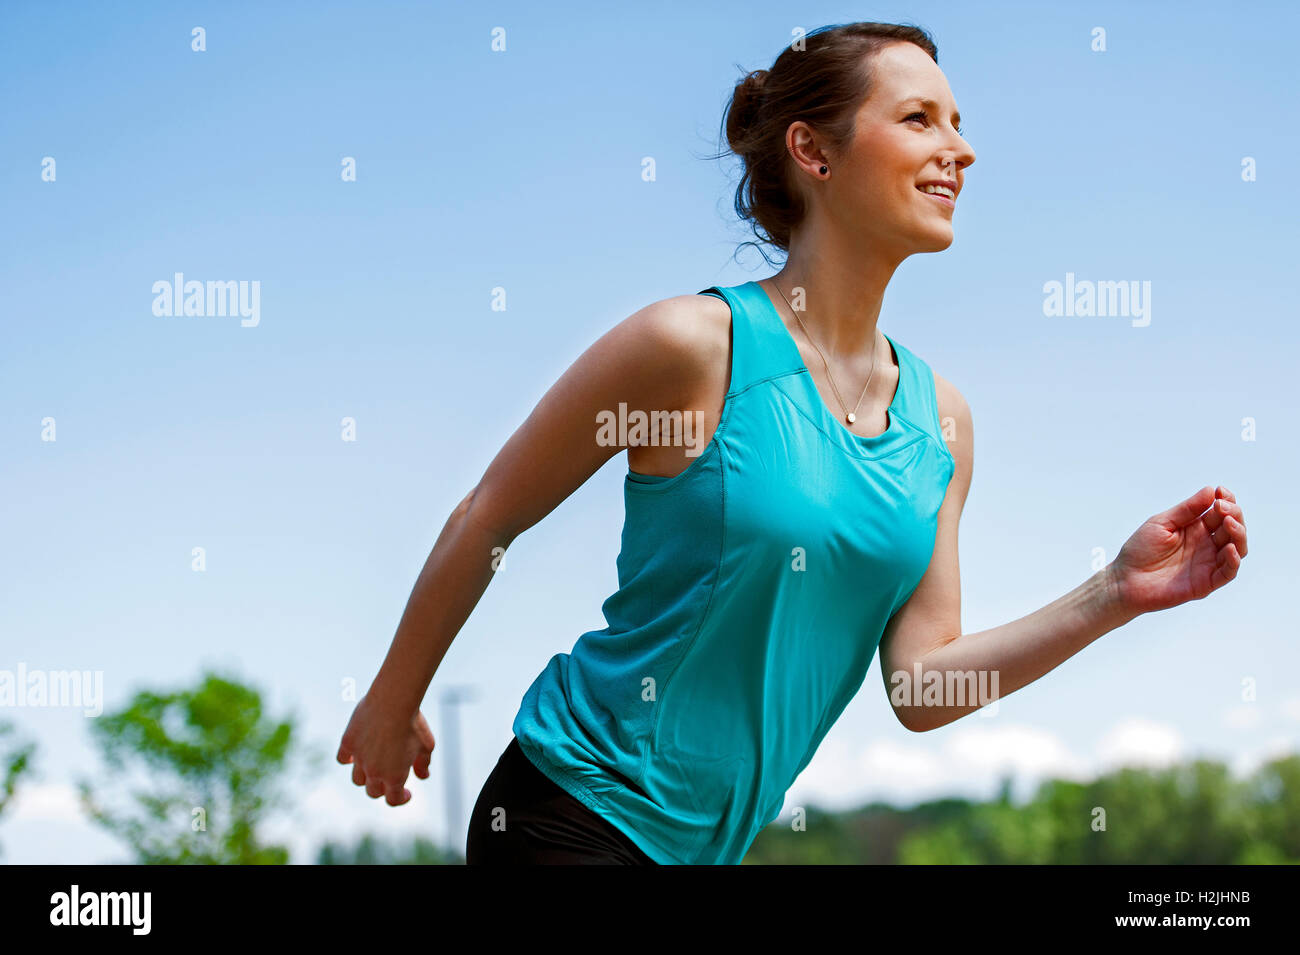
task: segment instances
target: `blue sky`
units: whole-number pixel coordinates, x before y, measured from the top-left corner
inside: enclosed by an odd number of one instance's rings
[[[976,469],[960,532],[964,631],[974,633],[1031,613],[1089,577],[1095,547],[1110,558],[1144,519],[1211,483],[1231,487],[1245,511],[1251,550],[1237,582],[1205,600],[1133,621],[1001,703],[999,711],[916,736],[895,723],[876,666],[788,797],[787,806],[988,794],[1010,772],[1024,796],[1038,778],[1205,755],[1245,771],[1300,740],[1299,653],[1290,591],[1297,576],[1296,317],[1290,167],[1298,146],[1293,4],[1090,3],[1084,4],[785,4],[765,1],[721,4],[65,4],[9,3],[0,8],[0,538],[0,669],[102,670],[108,709],[140,689],[193,683],[204,666],[226,667],[263,689],[273,712],[297,712],[308,740],[331,759],[350,712],[340,681],[368,685],[387,648],[414,580],[447,515],[552,382],[600,334],[650,301],[772,274],[755,252],[730,255],[749,235],[731,212],[737,166],[708,160],[738,70],[768,67],[796,28],[867,19],[915,22],[931,31],[978,161],[968,171],[949,250],[907,260],[888,291],[880,326],[962,389],[974,413]],[[433,679],[424,710],[439,735],[443,689],[470,684],[478,695],[460,711],[465,815],[508,739],[520,696],[551,656],[604,623],[599,606],[615,587],[625,459],[619,455],[518,541]],[[0,715],[40,745],[36,779],[0,823],[5,862],[120,860],[121,847],[79,817],[70,786],[79,773],[102,773],[80,710],[17,707]],[[368,799],[335,763],[291,783],[299,815],[274,826],[302,863],[321,840],[374,831],[448,838],[440,758],[403,808]],[[260,319],[155,316],[152,285],[179,272],[192,279],[259,281]],[[1075,279],[1151,282],[1151,319],[1044,316],[1044,283]],[[191,571],[191,548],[206,548],[206,571]],[[341,181],[342,158],[356,158],[356,182]],[[355,418],[357,441],[340,440],[342,418]],[[493,288],[507,289],[507,310],[491,309]],[[206,51],[191,50],[193,27],[206,30]],[[495,27],[505,28],[505,52],[490,49]],[[1241,702],[1246,678],[1257,681],[1257,700]]]

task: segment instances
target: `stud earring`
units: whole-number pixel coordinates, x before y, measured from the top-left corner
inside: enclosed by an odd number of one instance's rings
[[[824,176],[828,173],[828,167],[823,164],[820,168],[820,174]]]

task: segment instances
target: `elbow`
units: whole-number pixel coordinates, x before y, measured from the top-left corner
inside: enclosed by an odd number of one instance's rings
[[[954,721],[961,713],[943,705],[912,705],[908,706],[894,706],[894,712],[900,723],[910,732],[919,734],[936,730]]]
[[[451,517],[463,517],[468,515],[474,503],[479,488],[475,485],[460,501],[453,510]]]
[[[911,666],[904,668],[889,663],[882,657],[882,664],[893,676],[886,680],[886,698],[895,717],[904,728],[913,733],[923,733],[935,728],[938,724],[935,720],[935,708],[923,705],[923,700],[913,694],[908,679],[915,668]]]
[[[913,707],[905,720],[901,715],[900,720],[907,729],[914,733],[925,733],[944,727],[959,717],[961,713],[944,706],[932,706],[928,707]]]
[[[914,706],[897,706],[893,708],[897,719],[904,728],[913,733],[923,733],[937,727],[932,721],[925,721],[922,709]]]
[[[475,485],[458,504],[451,515],[451,521],[465,522],[482,529],[497,544],[506,548],[518,535],[518,531],[509,527],[506,521],[493,508],[491,497],[482,492],[480,486]]]

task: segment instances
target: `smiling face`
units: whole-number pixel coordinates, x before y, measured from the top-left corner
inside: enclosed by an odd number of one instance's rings
[[[925,183],[947,183],[959,198],[966,168],[976,160],[974,152],[958,132],[958,110],[944,74],[924,50],[909,42],[888,44],[873,60],[873,89],[856,113],[853,137],[843,155],[829,155],[830,177],[824,184],[824,212],[837,230],[871,242],[876,249],[889,248],[901,259],[915,252],[943,251],[953,242],[953,200],[921,191]]]

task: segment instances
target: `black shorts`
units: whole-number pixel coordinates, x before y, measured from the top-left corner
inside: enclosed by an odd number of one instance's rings
[[[656,865],[623,833],[549,779],[529,761],[513,736],[485,783],[471,815],[466,844],[466,864]]]

